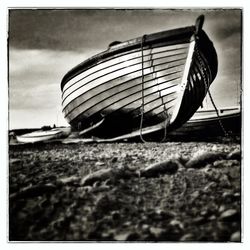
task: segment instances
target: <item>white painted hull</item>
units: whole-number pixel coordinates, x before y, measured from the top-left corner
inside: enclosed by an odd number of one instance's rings
[[[63,137],[63,132],[59,130],[50,130],[46,131],[38,130],[39,131],[34,131],[34,132],[18,136],[16,136],[17,141],[20,143],[33,143],[37,142],[46,141],[54,139],[57,139]]]
[[[80,131],[88,131],[87,135],[109,138],[125,135],[136,131],[153,127],[165,122],[170,130],[180,126],[190,118],[200,105],[206,94],[209,87],[217,73],[217,56],[214,48],[204,31],[200,31],[199,38],[195,35],[196,29],[193,25],[189,27],[147,35],[147,37],[134,39],[112,46],[107,50],[87,60],[74,68],[65,75],[61,84],[63,113],[66,120],[76,129]],[[140,122],[143,110],[143,118],[142,127],[140,128]]]

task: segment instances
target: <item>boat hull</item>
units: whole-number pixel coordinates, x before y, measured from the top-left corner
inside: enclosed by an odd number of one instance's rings
[[[226,108],[219,110],[219,118],[214,110],[206,110],[197,112],[192,118],[181,127],[170,133],[168,137],[182,137],[203,138],[219,136],[225,136],[225,132],[230,135],[239,136],[241,133],[241,113],[239,108]]]
[[[217,56],[212,43],[203,30],[199,32],[199,40],[195,34],[195,26],[185,28],[148,35],[148,36],[131,40],[111,47],[106,51],[93,57],[79,65],[66,74],[61,83],[63,112],[66,119],[75,130],[79,130],[83,136],[94,136],[104,138],[112,138],[159,125],[158,130],[166,128],[170,131],[180,126],[191,117],[201,104],[211,83],[217,74]]]
[[[34,143],[39,142],[46,141],[54,139],[58,139],[64,137],[65,135],[64,131],[58,130],[53,129],[53,130],[46,131],[40,130],[25,134],[24,135],[16,136],[17,141],[20,143]]]

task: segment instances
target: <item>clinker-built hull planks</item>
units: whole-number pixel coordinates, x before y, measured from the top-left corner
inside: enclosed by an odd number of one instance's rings
[[[61,83],[63,112],[66,119],[74,129],[79,130],[82,136],[94,136],[108,139],[126,135],[137,135],[165,129],[169,131],[179,127],[189,119],[199,107],[217,73],[217,55],[212,43],[201,28],[203,21],[201,16],[197,21],[196,26],[192,26],[148,35],[121,43],[113,43],[108,50],[90,58],[74,68],[65,75]]]

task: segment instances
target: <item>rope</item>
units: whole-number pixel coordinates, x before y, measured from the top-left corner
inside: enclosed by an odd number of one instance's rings
[[[159,95],[160,96],[163,108],[164,109],[163,113],[167,118],[163,121],[165,121],[164,128],[164,132],[163,137],[160,142],[164,142],[166,140],[167,134],[167,128],[169,124],[170,119],[169,118],[167,110],[165,106],[164,100],[160,90],[159,84],[157,76],[157,72],[156,74],[155,69],[153,65],[153,60],[151,60],[151,66],[152,68],[153,66],[153,71],[155,74],[155,78],[157,82],[157,84]],[[151,55],[151,59],[152,59],[152,53]]]
[[[143,50],[143,46],[146,36],[147,35],[143,35],[141,41],[141,50],[142,66],[142,97],[141,112],[140,129],[140,138],[142,142],[146,143],[146,139],[145,141],[142,134],[143,121],[144,117],[144,104],[145,106],[144,99],[144,59]]]
[[[217,114],[219,124],[223,132],[226,137],[229,136],[228,132],[226,130],[223,125],[220,117],[219,112],[214,101],[210,91],[209,88],[205,74],[204,69],[205,69],[204,62],[202,60],[199,52],[197,48],[196,51],[200,65],[201,65],[201,70],[202,76],[204,80],[205,86],[212,104],[216,112],[216,116]]]
[[[215,104],[210,91],[208,88],[208,93],[211,101],[216,112],[218,119],[218,121],[222,130],[223,130],[224,135],[227,137],[229,136],[228,132],[226,130],[223,125],[220,117],[219,112]]]
[[[141,41],[141,48],[142,66],[142,98],[141,111],[140,128],[140,137],[141,141],[145,143],[147,142],[143,137],[142,131],[144,116],[144,108],[145,104],[144,99],[144,60],[143,47],[146,36],[147,35],[143,35]],[[165,119],[164,131],[164,135],[161,141],[162,142],[166,140],[167,132],[167,127],[169,123],[168,115],[167,112],[166,107],[165,107],[163,98],[160,91],[158,81],[157,83],[158,87],[158,91],[162,102],[162,104],[164,108],[164,113],[167,117],[167,119]],[[152,65],[152,60],[151,62],[151,67]]]
[[[163,139],[162,137],[161,142],[164,142],[166,140],[167,134],[167,128],[169,124],[169,119],[167,111],[165,106],[163,97],[159,88],[159,85],[157,80],[158,91],[162,102],[162,103],[164,110],[164,112],[163,112],[166,116],[167,118],[165,119],[164,130]]]

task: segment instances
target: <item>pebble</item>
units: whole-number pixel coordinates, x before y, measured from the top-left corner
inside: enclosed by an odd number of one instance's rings
[[[81,185],[91,185],[95,183],[97,181],[103,181],[113,177],[113,170],[110,168],[106,169],[102,169],[98,171],[91,173],[85,177],[81,180]]]
[[[225,156],[225,154],[220,152],[209,152],[199,151],[186,163],[186,167],[189,168],[200,168],[204,167],[208,164],[214,162],[214,161],[223,159]]]
[[[236,160],[240,161],[241,159],[241,151],[237,149],[235,149],[235,150],[228,154],[227,158],[230,159]]]
[[[114,238],[116,241],[126,241],[128,237],[130,234],[131,233],[122,233],[115,235]]]
[[[188,233],[184,235],[180,238],[180,241],[193,241],[195,239],[193,234],[192,233]]]
[[[132,225],[132,222],[130,221],[126,221],[123,225],[123,226],[128,227]]]
[[[198,224],[196,225],[201,225],[205,223],[207,221],[205,217],[201,216],[199,216],[193,219],[193,223]]]
[[[203,209],[200,213],[201,216],[208,216],[209,212],[206,208],[204,211]]]
[[[241,235],[240,231],[237,231],[233,233],[230,238],[230,241],[235,242],[240,242],[241,240]]]
[[[223,214],[220,215],[220,219],[224,221],[229,221],[234,220],[237,216],[238,218],[238,214],[237,210],[233,209],[229,209],[227,210],[221,213]]]
[[[165,174],[172,175],[176,173],[179,167],[181,167],[181,163],[176,160],[169,160],[165,161],[148,166],[148,167],[141,171],[141,176],[144,177],[157,177],[160,175]]]
[[[208,220],[213,221],[217,218],[216,217],[215,215],[211,215],[208,219]]]
[[[218,186],[217,185],[215,182],[211,182],[209,183],[203,188],[203,192],[207,193],[208,192],[209,192]]]
[[[224,205],[222,205],[220,206],[218,211],[221,213],[225,211],[226,210],[226,206]]]
[[[147,232],[149,231],[150,226],[147,224],[143,224],[142,227],[142,231]]]
[[[184,227],[183,223],[178,220],[174,219],[170,221],[169,225],[173,226],[174,227],[178,227],[180,229],[184,229]]]
[[[39,196],[44,194],[53,192],[56,188],[56,186],[52,184],[43,184],[45,185],[39,184],[41,185],[35,185],[27,187],[22,189],[18,192],[11,195],[10,194],[10,199],[18,199],[29,198]]]
[[[238,192],[234,193],[234,195],[235,198],[240,198],[241,196],[242,195]]]
[[[21,159],[15,158],[11,159],[9,161],[10,164],[16,164],[21,163]]]
[[[103,232],[101,235],[102,238],[108,240],[108,239],[112,240],[113,236],[113,233],[111,232]]]
[[[168,219],[172,218],[176,216],[176,213],[171,211],[166,211],[159,209],[158,208],[155,212],[156,218],[158,215],[158,218],[163,219]]]
[[[233,168],[231,167],[235,166],[239,165],[239,162],[236,160],[231,160],[231,159],[229,160],[222,160],[216,161],[213,163],[213,167],[218,168]]]
[[[124,232],[126,233],[122,233],[115,235],[114,234],[114,239],[117,241],[134,241],[139,239],[140,237],[140,235],[138,233],[134,232]]]
[[[139,239],[140,239],[141,236],[137,233],[136,232],[133,232],[129,233],[126,240],[129,241],[135,241]]]
[[[80,178],[75,176],[69,176],[71,177],[66,177],[58,179],[57,183],[58,182],[61,184],[65,184],[63,185],[68,184],[69,184],[80,181]]]
[[[191,198],[193,201],[200,196],[200,192],[199,191],[195,191],[190,195],[191,197]]]
[[[106,164],[103,162],[97,161],[95,164],[95,166],[104,166]]]
[[[225,198],[232,198],[233,197],[233,193],[229,191],[225,191],[224,193],[223,191],[222,197]]]
[[[166,231],[164,229],[155,227],[150,227],[150,229],[149,230],[151,234],[152,234],[157,238],[158,238]]]
[[[213,167],[218,168],[224,167],[226,162],[228,161],[222,160],[218,160],[214,162],[213,163]]]

